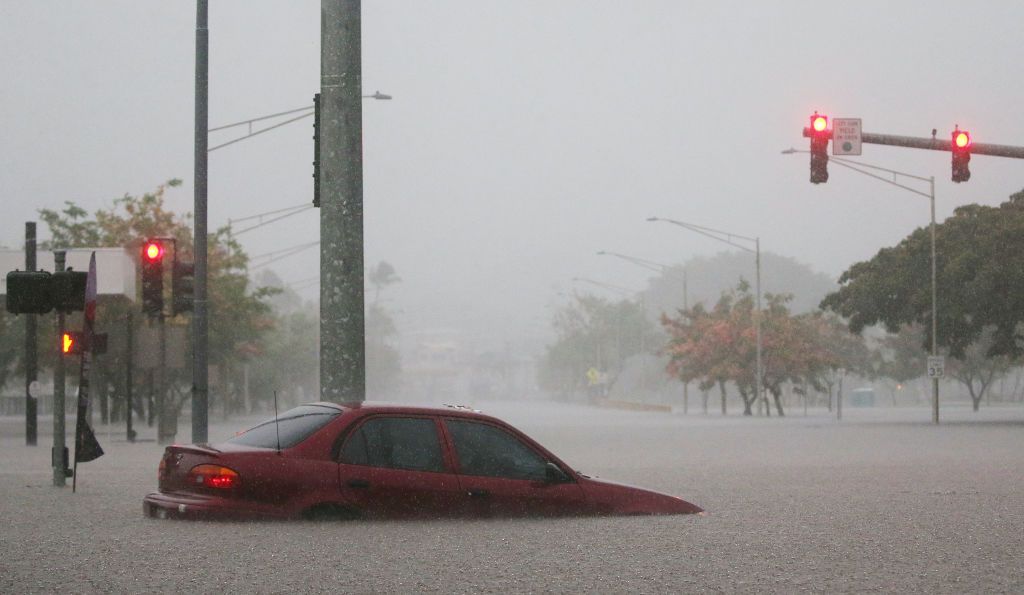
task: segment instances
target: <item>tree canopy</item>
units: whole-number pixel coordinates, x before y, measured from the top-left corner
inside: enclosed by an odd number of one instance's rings
[[[962,357],[967,349],[989,331],[987,355],[1021,356],[1023,347],[1021,325],[1024,320],[1024,195],[1023,191],[1013,195],[997,208],[973,204],[957,208],[952,216],[937,226],[936,233],[938,303],[938,344],[955,357]],[[924,344],[931,345],[931,326],[930,231],[920,227],[894,247],[883,249],[871,260],[854,264],[840,278],[840,289],[826,296],[821,305],[849,319],[851,331],[859,332],[869,325],[880,324],[894,334],[905,324],[921,324],[925,331]]]
[[[662,322],[670,337],[666,351],[670,357],[667,372],[685,382],[698,381],[705,390],[717,384],[724,390],[725,382],[732,382],[737,388],[744,403],[746,416],[752,414],[752,405],[757,399],[755,310],[754,299],[747,284],[742,282],[735,290],[724,293],[712,309],[707,310],[700,304],[688,309],[679,311],[676,317],[663,316]],[[783,414],[781,398],[783,384],[787,382],[799,384],[806,382],[818,387],[822,386],[824,374],[843,365],[858,365],[859,359],[866,359],[866,349],[861,341],[847,332],[837,333],[837,324],[833,319],[816,314],[792,315],[788,307],[790,296],[782,294],[766,294],[762,317],[762,369],[761,380],[766,391],[773,397],[778,413]]]

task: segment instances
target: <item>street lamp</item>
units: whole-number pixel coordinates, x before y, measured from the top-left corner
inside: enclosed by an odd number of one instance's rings
[[[934,358],[938,355],[937,346],[937,284],[936,261],[935,187],[934,176],[928,178],[877,166],[848,160],[833,156],[829,159],[844,167],[926,198],[930,200],[931,280],[931,311],[932,329],[931,354]],[[925,193],[916,189],[896,182],[897,175],[929,183],[929,192]],[[933,377],[933,420],[934,424],[939,424],[939,398],[938,377]],[[892,175],[892,180],[861,169],[861,167],[886,172]],[[809,153],[807,151],[791,148],[781,151],[782,154]]]
[[[616,285],[585,278],[577,277],[573,277],[571,281],[585,283],[612,291],[627,297],[635,293],[638,294],[642,313],[645,321],[646,317],[643,294],[627,288]],[[616,335],[616,356],[624,361],[622,354],[622,317],[620,313]],[[641,352],[645,351],[643,333],[642,327],[640,331]]]
[[[370,95],[362,95],[361,98],[370,98],[378,100],[391,100],[393,96],[386,94],[382,94],[379,90]]]
[[[758,399],[764,399],[765,411],[770,417],[770,407],[764,392],[762,362],[761,303],[761,263],[759,237],[752,238],[733,233],[666,218],[650,217],[646,221],[665,221],[748,252],[755,253],[756,279],[755,287],[756,293],[755,330],[756,338],[756,376],[755,387]],[[734,240],[741,240],[753,244],[753,248],[735,242]]]
[[[630,256],[615,252],[607,251],[597,251],[597,255],[606,255],[613,256],[649,270],[663,274],[673,267],[637,257]],[[682,276],[683,284],[683,305],[684,309],[688,309],[687,273],[685,268],[683,268]],[[688,383],[683,382],[683,413],[688,414]],[[646,389],[646,363],[644,363],[644,372],[641,377],[642,383],[642,389]],[[645,301],[641,295],[641,304],[646,320],[646,312]]]

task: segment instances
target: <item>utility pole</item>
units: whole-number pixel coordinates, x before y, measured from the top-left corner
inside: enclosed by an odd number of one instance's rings
[[[937,283],[936,250],[935,187],[935,177],[931,176],[927,178],[874,165],[848,160],[833,156],[831,161],[846,168],[929,199],[930,203],[930,242],[931,278],[931,357],[938,357],[937,340]],[[862,141],[880,144],[896,144],[891,139],[898,139],[901,146],[942,150],[949,150],[950,142],[931,139],[936,146],[925,146],[915,142],[926,140],[907,137],[895,137],[883,135],[869,135],[872,139]],[[939,378],[934,376],[932,390],[933,423],[939,424]],[[895,181],[900,176],[929,183],[929,192],[926,193]],[[985,145],[989,155],[1012,156],[1012,147],[997,145]],[[888,173],[892,175],[892,180],[868,171],[864,168]],[[791,148],[782,151],[782,155],[807,152]]]
[[[33,386],[37,379],[38,370],[37,353],[37,319],[35,314],[25,314],[25,364],[26,376],[25,381],[26,411],[26,446],[37,446],[37,430],[38,426],[37,409],[38,398],[32,394]],[[36,222],[25,222],[25,271],[35,271],[37,265]]]
[[[654,217],[649,217],[646,221],[665,221],[748,252],[755,254],[756,280],[756,309],[754,313],[754,319],[756,343],[756,364],[754,388],[756,394],[754,402],[764,407],[766,414],[770,417],[770,406],[763,384],[762,353],[762,339],[761,326],[762,322],[761,295],[761,258],[759,237],[749,237],[676,220]],[[736,243],[736,240],[742,240],[754,245],[754,248]],[[723,398],[723,416],[725,412],[725,402]]]
[[[166,328],[164,315],[162,311],[157,317],[159,349],[159,358],[157,370],[157,383],[156,406],[158,414],[157,426],[158,444],[163,445],[173,442],[176,432],[171,430],[177,426],[177,421],[171,419],[169,400],[167,392],[166,343]]]
[[[134,341],[133,314],[130,308],[126,316],[126,322],[125,375],[126,425],[126,438],[129,443],[134,443],[136,434],[133,428],[133,408],[134,400],[133,395]]]
[[[208,91],[208,0],[197,0],[195,85],[194,174],[194,299],[192,322],[193,330],[192,440],[193,444],[208,442],[208,322],[207,193]]]
[[[53,374],[53,445],[51,457],[53,472],[53,486],[62,487],[66,486],[67,470],[67,449],[65,443],[65,356],[62,348],[57,348],[57,358]],[[58,250],[54,252],[55,262],[55,272],[61,272],[65,271],[66,254],[65,250]],[[56,316],[57,324],[57,341],[61,341],[65,330],[65,313],[58,308]]]
[[[931,334],[931,355],[934,357],[938,356],[937,341],[937,281],[936,258],[936,229],[935,206],[935,183],[933,175],[929,178],[930,188],[930,212],[931,216],[930,229],[931,285],[931,321],[932,325]],[[939,377],[933,377],[933,424],[939,424]]]
[[[688,277],[686,268],[683,268],[682,276],[683,284],[683,307],[687,312],[689,308],[688,301]],[[688,388],[689,382],[683,382],[684,415],[688,414]],[[705,407],[706,409],[706,402]]]
[[[361,87],[361,0],[321,0],[321,106],[319,194],[321,198],[320,370],[321,396],[326,401],[363,401],[365,397],[365,335],[364,302],[362,144]]]

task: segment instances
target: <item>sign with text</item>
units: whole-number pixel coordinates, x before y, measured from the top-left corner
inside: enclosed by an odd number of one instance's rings
[[[927,374],[929,378],[942,378],[944,375],[944,356],[929,356],[927,359]]]
[[[853,155],[857,156],[861,155],[861,148],[862,144],[861,133],[861,118],[835,118],[833,121],[833,135],[832,137],[833,155]]]

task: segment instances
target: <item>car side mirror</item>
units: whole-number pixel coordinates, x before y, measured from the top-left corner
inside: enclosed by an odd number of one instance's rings
[[[546,463],[545,470],[545,482],[553,484],[563,483],[567,483],[572,481],[571,477],[568,475],[559,467],[554,463],[550,461]]]

